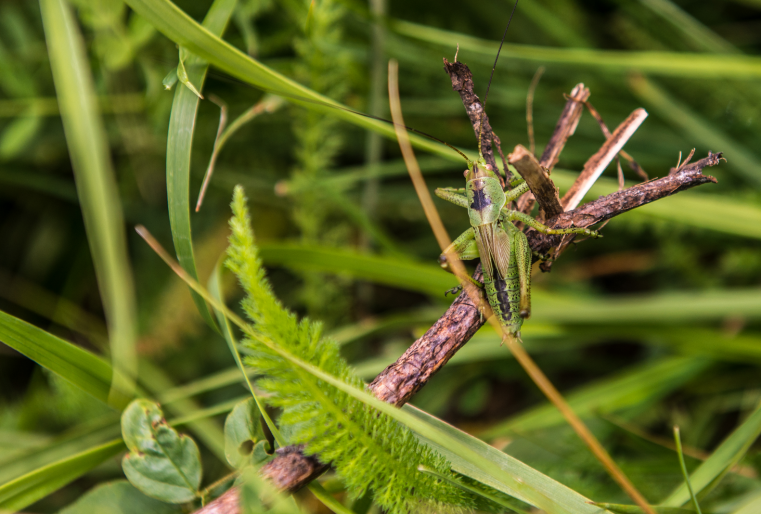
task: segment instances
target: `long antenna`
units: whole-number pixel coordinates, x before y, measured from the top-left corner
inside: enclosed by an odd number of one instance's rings
[[[505,40],[508,29],[512,20],[518,4],[518,0],[516,0],[512,11],[506,27],[503,33],[502,39],[497,53],[486,91],[483,106],[485,111],[485,109],[488,98],[489,91],[490,87],[496,67],[499,56]]]
[[[519,0],[516,0],[506,27],[503,33],[502,39],[496,56],[486,91],[482,108],[482,114],[479,126],[479,132],[478,143],[479,155],[481,155],[483,126],[483,118],[485,114],[485,110],[489,92],[493,77],[501,50],[505,41],[506,35],[515,12],[516,11]],[[506,169],[504,173],[508,173]]]

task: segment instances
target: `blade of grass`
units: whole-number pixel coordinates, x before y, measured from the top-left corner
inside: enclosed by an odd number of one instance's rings
[[[603,514],[589,500],[575,491],[557,482],[509,455],[504,453],[480,440],[407,403],[401,410],[408,413],[435,428],[455,440],[463,443],[481,459],[485,461],[492,462],[508,473],[517,477],[529,487],[544,491],[556,502],[565,506],[573,512],[592,514]],[[421,434],[434,448],[445,456],[452,464],[452,469],[479,482],[524,501],[526,500],[512,494],[490,476],[479,469],[449,448],[434,441]]]
[[[238,348],[238,344],[233,333],[228,319],[223,312],[219,310],[214,310],[216,316],[222,330],[222,334],[235,361],[238,372],[237,377],[239,381],[241,376],[255,401],[260,413],[279,446],[284,447],[287,443],[277,427],[265,409],[250,380],[249,375],[243,364]],[[208,290],[218,303],[224,304],[224,300],[222,296],[221,279],[222,268],[226,255],[223,255],[218,261],[213,273],[209,279]]]
[[[707,322],[723,319],[728,316],[742,316],[748,319],[758,319],[761,315],[761,288],[728,289],[700,292],[692,291],[622,296],[618,298],[601,298],[596,296],[566,295],[558,293],[549,294],[535,287],[531,294],[537,299],[531,320],[575,325],[592,324],[623,324],[642,321],[670,324],[689,321]],[[364,255],[348,250],[285,243],[264,245],[260,249],[260,255],[268,266],[279,265],[295,269],[306,269],[348,274],[355,277],[400,288],[441,297],[443,291],[456,285],[455,277],[441,271],[440,267],[391,257]]]
[[[70,457],[91,448],[105,443],[120,436],[121,431],[118,414],[111,416],[106,416],[96,420],[85,422],[70,429],[62,435],[38,447],[17,452],[4,452],[0,464],[0,484],[12,481],[37,469]]]
[[[456,278],[448,273],[444,273],[439,266],[419,263],[409,260],[362,254],[348,250],[292,244],[264,244],[260,249],[261,259],[268,265],[281,265],[297,269],[331,271],[350,274],[355,277],[379,283],[441,296],[443,292],[457,284]]]
[[[645,73],[669,76],[704,78],[748,78],[761,76],[761,58],[743,55],[718,55],[678,52],[634,51],[617,51],[574,48],[562,48],[512,44],[505,44],[503,48],[507,58],[548,64],[552,63],[573,66],[589,66],[609,72],[624,73],[635,70]],[[389,20],[389,27],[396,33],[415,40],[431,43],[451,48],[454,40],[458,42],[461,51],[467,51],[472,55],[484,58],[486,62],[491,63],[499,45],[498,41],[486,40],[463,34],[400,20]]]
[[[121,402],[123,394],[132,395],[137,365],[135,346],[138,331],[135,293],[127,251],[127,245],[120,199],[113,169],[110,162],[108,143],[103,124],[98,112],[96,96],[83,41],[68,5],[62,0],[41,0],[40,4],[52,71],[81,207],[108,328],[113,369],[111,394],[114,402]]]
[[[70,483],[105,461],[121,453],[125,448],[123,441],[118,439],[41,468],[0,486],[0,508],[14,512],[22,509],[53,492]]]
[[[388,124],[344,110],[342,105],[303,86],[253,59],[201,26],[169,0],[126,0],[128,5],[171,40],[228,74],[256,87],[282,96],[287,100],[304,107],[329,114],[360,127],[375,131],[391,139],[396,139],[394,128]],[[442,145],[416,135],[411,135],[410,140],[417,147],[449,159],[462,162],[461,157]]]
[[[448,482],[476,496],[480,496],[486,498],[500,506],[518,514],[530,514],[528,510],[522,509],[505,501],[501,498],[497,496],[471,486],[467,485],[460,481],[455,480],[450,476],[445,475],[419,465],[418,469],[419,471],[433,476],[440,480]]]
[[[741,507],[736,510],[732,511],[731,514],[755,514],[761,511],[761,491],[748,501],[744,503]]]
[[[632,76],[629,82],[632,90],[648,108],[655,112],[679,130],[693,138],[709,149],[724,152],[727,157],[727,165],[739,176],[756,186],[761,185],[761,168],[758,157],[748,149],[721,131],[713,127],[711,123],[699,116],[688,107],[655,83],[642,76]]]
[[[695,491],[701,497],[708,493],[730,469],[739,461],[749,448],[761,434],[761,405],[759,405],[751,415],[724,440],[714,451],[692,474],[689,480]],[[678,507],[690,502],[690,491],[684,482],[659,505]]]
[[[117,395],[112,388],[112,369],[108,362],[89,352],[26,322],[0,311],[0,339],[9,346],[45,368],[58,375],[73,385],[90,395],[120,410],[129,403],[131,395],[123,393]]]
[[[193,247],[190,198],[190,176],[192,144],[199,101],[199,97],[187,87],[176,87],[169,124],[167,143],[167,161],[166,168],[167,196],[171,229],[176,253],[180,264],[197,280],[198,275]],[[238,0],[215,0],[204,19],[203,27],[216,37],[224,32]],[[186,68],[190,82],[202,90],[209,65],[193,54],[186,58]],[[191,295],[204,321],[214,330],[218,330],[207,304],[192,290]]]

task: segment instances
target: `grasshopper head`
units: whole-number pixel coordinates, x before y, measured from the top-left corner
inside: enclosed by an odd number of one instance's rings
[[[484,158],[481,155],[478,160],[469,162],[468,165],[468,169],[465,174],[465,177],[467,181],[479,178],[493,178],[499,180],[499,175],[488,167]]]

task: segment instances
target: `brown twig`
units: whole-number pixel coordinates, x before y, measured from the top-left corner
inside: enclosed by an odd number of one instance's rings
[[[580,203],[584,196],[628,140],[634,133],[648,115],[644,109],[638,108],[625,120],[617,127],[611,136],[591,158],[586,162],[582,171],[574,183],[561,200],[564,210],[574,209]]]
[[[588,100],[585,104],[586,108],[595,119],[600,127],[606,139],[610,139],[612,135],[610,131],[599,113]],[[635,161],[633,157],[622,149],[618,154],[622,157],[629,163],[630,168],[634,171],[645,181],[649,180],[649,177],[639,164]],[[620,162],[618,166],[620,170]]]
[[[667,176],[634,186],[599,198],[576,209],[565,212],[547,221],[547,225],[552,228],[585,227],[606,221],[625,212],[688,189],[707,183],[717,183],[716,178],[702,174],[702,169],[717,165],[722,157],[721,153],[710,153],[707,157],[676,170],[672,169]],[[530,230],[526,234],[534,251],[545,253],[558,244],[562,236],[549,236]]]
[[[452,84],[452,88],[459,93],[464,106],[472,124],[476,137],[481,137],[481,151],[486,162],[493,171],[498,171],[492,148],[492,140],[495,143],[502,158],[507,182],[511,180],[511,173],[508,168],[501,147],[501,143],[494,133],[479,97],[475,93],[472,78],[472,74],[465,63],[456,62],[450,63],[444,58],[444,70],[449,74]],[[483,119],[483,128],[480,124]]]
[[[556,164],[568,138],[574,133],[583,111],[583,104],[590,96],[590,90],[581,83],[574,87],[570,94],[552,135],[539,161],[540,165],[550,172]],[[517,209],[522,212],[529,213],[535,203],[535,199],[532,193],[526,193],[517,201]]]

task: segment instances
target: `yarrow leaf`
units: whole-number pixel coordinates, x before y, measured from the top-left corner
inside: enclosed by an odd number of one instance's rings
[[[355,387],[366,388],[341,356],[336,342],[322,336],[321,324],[305,318],[300,321],[277,300],[262,268],[250,223],[245,194],[239,185],[235,190],[232,203],[233,217],[230,222],[232,232],[226,265],[236,274],[246,295],[241,305],[252,323],[247,328],[243,344],[248,348],[246,363],[260,374],[257,384],[269,404],[283,411],[279,421],[281,429],[287,426],[291,444],[304,444],[306,453],[319,455],[320,460],[331,464],[344,481],[351,496],[357,498],[370,489],[377,504],[391,514],[407,513],[421,509],[457,511],[472,506],[471,498],[454,484],[418,470],[419,465],[455,479],[448,462],[440,455],[420,442],[408,428],[296,366],[261,341],[266,341]]]

